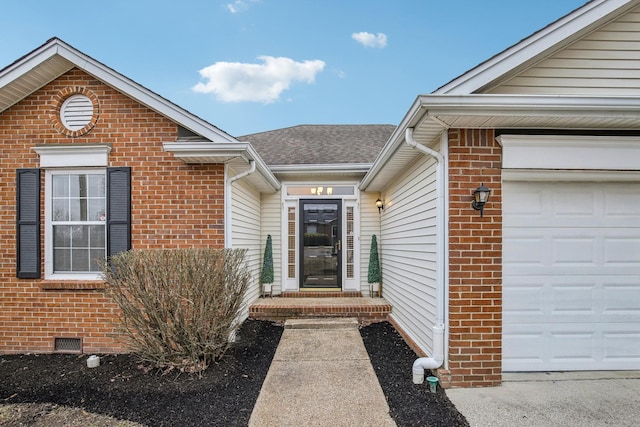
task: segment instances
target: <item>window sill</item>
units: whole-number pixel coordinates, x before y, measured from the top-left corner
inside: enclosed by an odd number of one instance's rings
[[[41,290],[78,290],[82,291],[93,290],[105,290],[105,281],[64,281],[48,280],[44,280],[38,283]]]

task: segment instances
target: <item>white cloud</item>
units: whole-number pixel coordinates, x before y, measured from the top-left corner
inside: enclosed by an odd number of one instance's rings
[[[352,38],[361,44],[367,47],[382,48],[386,47],[387,43],[387,37],[384,33],[380,33],[374,34],[366,32],[360,32],[358,33],[353,33]]]
[[[218,62],[199,71],[203,81],[195,85],[192,90],[201,93],[213,93],[220,100],[226,102],[240,102],[244,101],[270,103],[277,101],[282,93],[290,88],[291,84],[295,82],[314,83],[316,75],[324,69],[325,61],[315,60],[300,62],[285,57],[260,56],[261,64],[256,64],[232,62]]]
[[[233,14],[234,14],[245,11],[249,9],[249,6],[248,1],[244,0],[235,0],[235,1],[226,5],[227,9]],[[259,0],[249,0],[249,2],[256,2]]]

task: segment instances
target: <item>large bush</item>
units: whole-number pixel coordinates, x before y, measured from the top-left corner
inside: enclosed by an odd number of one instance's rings
[[[130,350],[140,356],[143,361],[150,362],[159,367],[191,372],[202,371],[214,360],[222,356],[240,324],[238,320],[249,281],[249,276],[244,263],[245,250],[179,249],[163,250],[134,250],[118,254],[102,264],[107,290],[121,310],[120,325]]]

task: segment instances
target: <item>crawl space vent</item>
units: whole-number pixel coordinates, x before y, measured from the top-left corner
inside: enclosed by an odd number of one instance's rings
[[[83,129],[91,121],[93,114],[93,103],[86,95],[73,95],[64,101],[60,110],[60,116],[62,124],[68,129],[72,131]]]
[[[54,351],[61,353],[81,353],[82,349],[82,343],[81,338],[72,338],[56,337],[54,340]]]

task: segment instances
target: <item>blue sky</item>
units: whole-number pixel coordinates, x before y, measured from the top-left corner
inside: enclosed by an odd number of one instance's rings
[[[70,0],[3,0],[0,18],[0,69],[56,36],[95,59],[231,134],[237,136],[303,124],[398,124],[418,94],[429,93],[478,64],[584,4],[586,0],[196,0],[112,0],[101,2]]]

